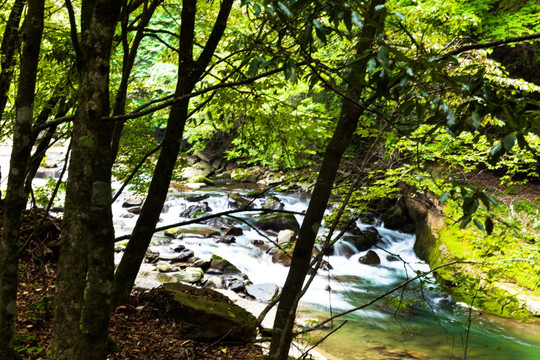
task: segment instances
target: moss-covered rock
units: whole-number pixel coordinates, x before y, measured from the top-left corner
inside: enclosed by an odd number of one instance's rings
[[[178,283],[167,283],[162,286],[171,296],[168,302],[168,314],[189,330],[186,335],[194,339],[210,341],[221,340],[247,343],[254,342],[257,333],[256,318],[244,309],[234,304],[225,296],[213,290],[207,288],[201,289]]]
[[[263,230],[271,230],[277,232],[289,229],[293,231],[298,234],[300,229],[300,225],[293,214],[285,213],[273,213],[271,214],[261,215],[255,219],[255,225],[259,228]]]

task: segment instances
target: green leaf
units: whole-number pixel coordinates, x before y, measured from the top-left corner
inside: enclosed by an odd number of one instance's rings
[[[354,24],[360,29],[364,28],[363,27],[363,24],[362,19],[359,14],[355,11],[354,10],[351,14],[351,19]]]
[[[484,226],[479,220],[475,219],[474,218],[473,222],[478,229],[482,231],[485,231],[485,227]]]
[[[370,75],[375,71],[377,67],[377,63],[375,59],[374,58],[370,58],[367,63],[366,69]]]
[[[406,20],[405,14],[404,16],[402,13],[401,13],[397,11],[396,10],[395,14],[401,21],[405,22]]]
[[[383,64],[387,65],[389,61],[388,54],[389,56],[389,53],[385,46],[382,46],[379,50],[377,54],[378,59],[382,61],[383,63]]]
[[[280,1],[279,0],[278,5],[279,7],[286,16],[290,18],[293,16],[292,12],[289,10],[287,6]]]
[[[260,15],[262,10],[261,10],[260,6],[256,3],[254,4],[253,5],[253,9],[256,16],[259,16]]]
[[[492,234],[494,225],[492,220],[490,216],[486,217],[485,224],[486,233],[489,235],[491,235]]]
[[[468,199],[464,201],[463,206],[463,213],[466,215],[471,215],[478,209],[479,203],[476,199]]]
[[[259,67],[259,63],[258,59],[253,59],[250,64],[249,69],[249,70],[250,75],[256,75],[258,71]]]
[[[324,26],[319,20],[315,19],[313,20],[313,24],[314,24],[316,28],[320,29],[324,29]]]
[[[495,164],[503,154],[504,152],[504,150],[502,144],[499,143],[499,144],[494,145],[490,151],[491,160],[489,161],[493,164]]]
[[[506,150],[509,151],[512,149],[516,141],[516,134],[518,134],[514,131],[506,135],[504,139],[503,138],[503,143]]]
[[[327,43],[327,40],[324,28],[319,28],[315,27],[315,31],[317,35],[317,36],[323,43]]]
[[[460,228],[463,229],[469,224],[472,219],[470,215],[466,215],[461,218]]]
[[[450,197],[450,193],[449,192],[445,192],[442,194],[441,195],[439,199],[439,205],[443,205],[449,198]]]
[[[446,116],[447,121],[447,125],[450,129],[451,128],[455,125],[456,121],[456,119],[455,114],[453,110],[450,110],[447,114],[447,118]]]
[[[472,124],[474,128],[478,130],[481,126],[482,122],[482,119],[476,111],[473,111],[471,115],[472,119]]]

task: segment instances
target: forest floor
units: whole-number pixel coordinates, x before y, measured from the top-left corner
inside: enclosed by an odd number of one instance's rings
[[[183,360],[237,360],[263,358],[261,348],[255,344],[234,344],[221,342],[207,343],[195,341],[188,338],[182,325],[167,317],[163,307],[151,303],[142,296],[132,296],[128,304],[117,307],[112,313],[109,334],[113,340],[111,349],[117,348],[106,358],[112,360],[128,359]],[[31,240],[22,256],[20,265],[15,343],[18,359],[48,359],[52,326],[54,284],[56,273],[56,263],[49,258],[55,254],[38,255],[40,247]],[[45,230],[39,233],[40,243],[46,243],[57,238],[59,231],[59,220],[48,217],[45,223]],[[23,237],[32,232],[34,217],[26,213],[23,228]]]

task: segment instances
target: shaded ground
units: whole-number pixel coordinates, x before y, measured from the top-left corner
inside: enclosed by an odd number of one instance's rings
[[[115,340],[111,344],[111,349],[115,348],[107,358],[111,360],[129,359],[206,360],[238,360],[262,358],[260,348],[253,344],[233,344],[220,342],[204,343],[191,340],[186,337],[182,325],[166,317],[165,302],[152,303],[141,296],[133,296],[127,305],[118,307],[112,314],[110,337]],[[42,251],[45,247],[38,245],[41,243],[31,240],[23,255],[20,266],[18,300],[18,313],[16,327],[16,349],[20,359],[46,359],[49,351],[52,320],[54,284],[56,269],[55,263],[50,261],[55,255],[49,251]],[[45,228],[38,237],[47,243],[59,234],[59,221],[49,217],[45,223]],[[30,234],[37,218],[27,213],[23,227],[23,231],[26,235]]]

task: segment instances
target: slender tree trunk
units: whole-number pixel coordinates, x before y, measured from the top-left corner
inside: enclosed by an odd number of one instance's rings
[[[110,215],[110,183],[101,179],[108,174],[98,174],[96,160],[101,154],[98,148],[103,131],[101,119],[109,113],[109,78],[110,54],[121,2],[116,0],[89,0],[82,3],[82,57],[79,62],[81,79],[78,94],[78,106],[75,117],[72,139],[72,149],[66,193],[66,200],[59,259],[52,340],[52,358],[56,360],[91,359],[103,359],[105,355],[105,348],[110,310],[110,289],[112,285],[111,261],[114,232],[111,221],[97,221],[91,217],[101,210]],[[84,316],[81,329],[81,319],[83,307],[83,295],[88,273],[88,290],[84,303]]]
[[[362,109],[355,103],[344,99],[336,129],[326,149],[324,157],[305,217],[303,221],[292,257],[292,262],[282,292],[275,319],[269,357],[276,360],[286,360],[293,337],[293,327],[298,303],[300,299],[298,295],[302,289],[303,283],[308,272],[313,247],[331,192],[341,159],[355,131]],[[365,73],[365,69],[368,58],[365,54],[372,46],[377,34],[381,31],[385,17],[384,10],[377,11],[379,5],[384,5],[385,0],[372,0],[367,13],[369,18],[364,21],[366,25],[361,32],[355,50],[356,56],[365,56],[351,68],[348,81],[349,87],[349,97],[356,102],[360,97],[362,91],[361,80]]]
[[[185,124],[188,118],[189,98],[174,104],[171,108],[161,152],[153,175],[148,194],[131,237],[115,275],[113,294],[113,302],[117,305],[127,301],[146,251],[149,245],[166,197],[171,178],[178,155]],[[178,79],[175,96],[179,97],[190,93],[206,69],[224,32],[234,0],[224,0],[222,4],[212,32],[202,52],[196,62],[193,58],[193,51],[196,9],[197,0],[187,0],[183,2],[180,36]]]
[[[2,119],[4,111],[8,101],[9,89],[12,79],[16,62],[15,54],[20,45],[19,26],[23,9],[26,0],[16,0],[13,5],[6,25],[2,39],[0,58],[0,65],[1,69],[0,76],[0,137],[2,134],[2,130],[4,123]]]
[[[27,197],[24,191],[24,182],[32,145],[32,134],[33,106],[38,62],[43,28],[44,0],[29,0],[27,17],[24,24],[24,37],[23,50],[21,58],[19,82],[16,103],[17,117],[14,131],[6,198],[4,202],[4,215],[2,239],[0,250],[0,359],[13,359],[13,340],[16,305],[20,235],[21,215],[26,206]]]

